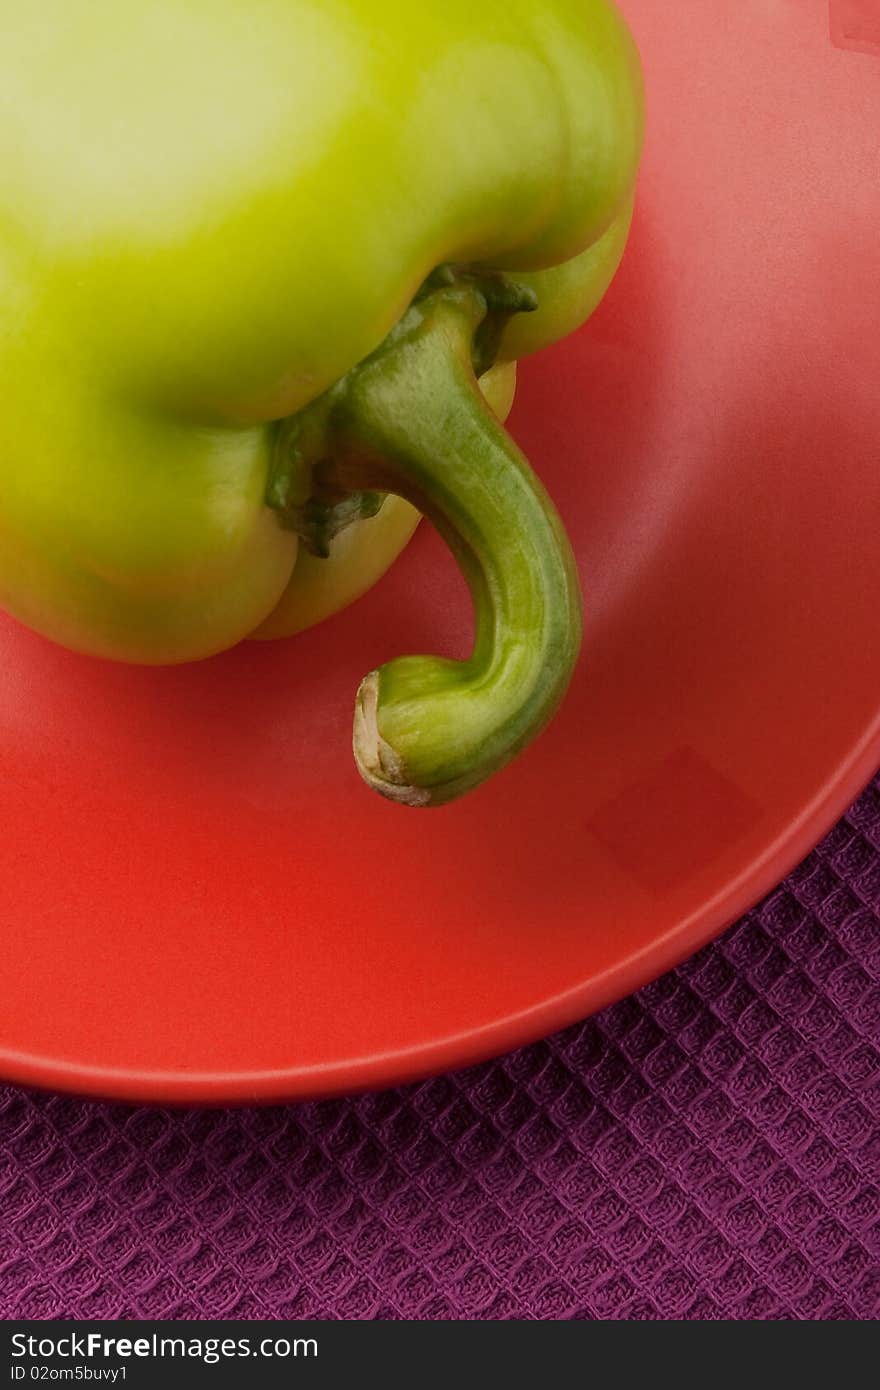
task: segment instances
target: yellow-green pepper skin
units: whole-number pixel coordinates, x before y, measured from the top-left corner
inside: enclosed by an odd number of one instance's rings
[[[405,540],[413,515],[398,509],[398,525],[360,522],[350,529],[351,581],[331,592],[303,568],[301,601],[296,598],[297,527],[269,501],[281,430],[385,343],[433,270],[448,265],[509,277],[535,291],[539,308],[528,315],[501,313],[485,369],[561,337],[591,311],[615,269],[626,236],[642,130],[641,84],[634,45],[610,0],[427,0],[404,7],[396,0],[45,0],[34,6],[0,0],[3,40],[0,52],[0,607],[72,649],[137,663],[179,662],[205,657],[250,636],[296,630],[363,590]]]

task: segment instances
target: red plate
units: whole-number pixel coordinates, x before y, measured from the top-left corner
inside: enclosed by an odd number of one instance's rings
[[[72,656],[0,618],[0,866],[5,934],[0,991],[0,1074],[20,1081],[115,1096],[176,1102],[292,1098],[376,1086],[473,1061],[558,1028],[619,997],[693,951],[778,881],[836,818],[880,762],[880,3],[869,1],[758,0],[626,0],[648,76],[649,134],[637,221],[624,268],[601,310],[584,332],[524,367],[513,429],[556,496],[580,557],[588,612],[585,658],[561,717],[522,760],[462,804],[422,814],[385,803],[362,787],[348,752],[353,697],[360,675],[397,652],[467,644],[468,611],[450,561],[426,527],[387,580],[353,609],[306,636],[273,646],[252,644],[193,668],[141,671]]]

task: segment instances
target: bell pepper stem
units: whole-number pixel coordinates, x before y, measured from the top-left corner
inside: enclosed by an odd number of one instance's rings
[[[357,695],[353,743],[358,768],[368,784],[388,798],[412,806],[440,805],[462,795],[496,772],[538,734],[557,709],[572,675],[581,639],[581,600],[573,557],[558,514],[530,466],[482,397],[475,376],[487,366],[487,346],[498,342],[497,317],[530,305],[516,302],[515,287],[465,277],[419,297],[383,345],[322,398],[287,427],[286,457],[310,458],[312,493],[329,498],[373,490],[398,493],[424,513],[446,540],[467,581],[475,609],[475,644],[469,660],[457,661],[426,655],[399,657],[367,675]]]

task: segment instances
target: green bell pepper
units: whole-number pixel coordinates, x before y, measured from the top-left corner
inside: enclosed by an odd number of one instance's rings
[[[627,236],[642,129],[641,79],[634,45],[611,0],[424,0],[408,7],[391,0],[44,0],[32,6],[0,0],[0,377],[0,607],[68,648],[137,663],[198,660],[251,636],[283,636],[325,616],[374,583],[425,513],[449,543],[472,589],[477,641],[467,662],[405,656],[366,676],[356,702],[354,749],[363,777],[386,796],[411,805],[439,804],[473,787],[510,759],[551,717],[569,681],[581,638],[580,598],[570,549],[551,502],[500,422],[510,404],[514,360],[570,332],[593,310],[615,271]]]

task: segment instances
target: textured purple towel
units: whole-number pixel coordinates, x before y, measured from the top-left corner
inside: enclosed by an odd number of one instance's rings
[[[259,1110],[164,1112],[0,1090],[0,1313],[7,1317],[666,1318],[870,1318],[880,1316],[880,777],[812,856],[760,907],[680,969],[583,1025],[494,1063],[412,1087],[341,1102]]]

